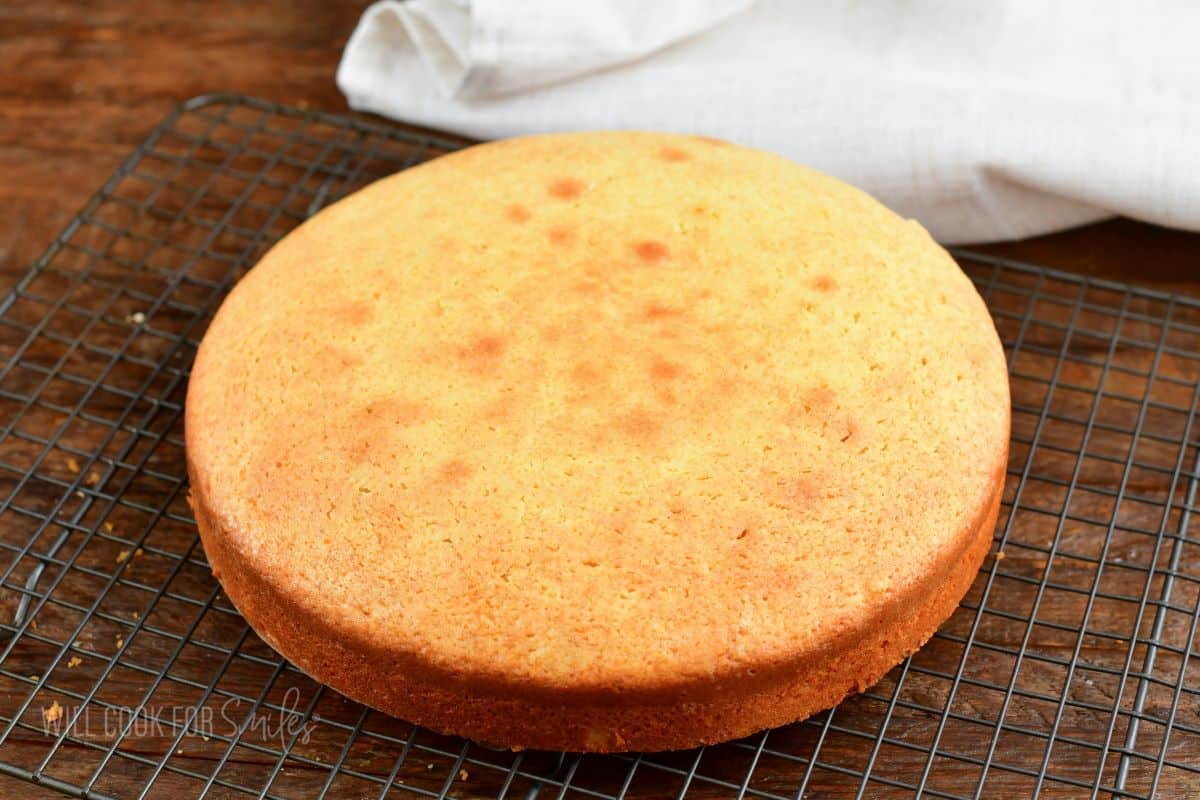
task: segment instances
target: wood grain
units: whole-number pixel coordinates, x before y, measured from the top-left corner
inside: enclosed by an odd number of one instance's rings
[[[0,90],[0,290],[10,287],[114,168],[177,103],[202,92],[235,91],[321,110],[346,110],[332,79],[338,57],[363,3],[254,1],[227,4],[94,0],[86,3],[26,2],[0,8],[0,58],[7,68]],[[1011,676],[1025,634],[1036,657],[1022,663],[1019,685],[1028,695],[1011,698],[1007,720],[1032,731],[1048,730],[1058,713],[1060,734],[1091,742],[1108,717],[1071,705],[1059,714],[1055,697],[1100,706],[1132,703],[1133,681],[1123,686],[1107,672],[1084,672],[1069,681],[1058,663],[1078,645],[1089,663],[1120,665],[1132,649],[1137,667],[1147,650],[1129,639],[1149,633],[1126,603],[1098,601],[1085,638],[1057,628],[1078,623],[1104,527],[1075,520],[1059,531],[1032,512],[1011,540],[989,605],[1018,616],[1031,610],[1036,582],[1047,573],[1059,587],[1043,593],[1037,627],[987,615],[979,631],[996,650],[973,653],[971,682],[960,689],[954,708],[966,717],[996,718]],[[196,625],[195,641],[232,648],[247,631],[223,601],[202,605],[217,586],[202,568],[182,556],[196,537],[186,526],[118,509],[113,534],[92,540],[79,559],[92,573],[61,583],[55,599],[86,606],[104,589],[103,575],[124,575],[103,598],[104,619],[93,620],[80,632],[82,663],[55,669],[51,685],[81,694],[92,689],[137,613],[161,635],[136,634],[121,658],[154,668],[170,663],[171,676],[149,699],[160,708],[188,707],[222,666],[220,651],[190,644],[178,651],[170,635]],[[983,248],[988,252],[1199,296],[1200,236],[1119,220],[1056,235]],[[1104,378],[1107,391],[1138,398],[1149,389],[1167,404],[1186,408],[1200,368],[1196,359],[1179,355],[1158,366],[1173,382],[1149,382],[1132,371],[1101,376],[1087,361],[1107,355],[1104,340],[1065,340],[1051,326],[1028,331],[1025,341],[1050,353],[1063,351],[1064,376],[1085,387]],[[933,738],[949,684],[935,672],[954,668],[973,615],[964,609],[918,657],[888,735],[923,747]],[[1122,527],[1105,559],[1147,564],[1155,540],[1135,531],[1163,521],[1153,502],[1116,507],[1110,494],[1123,484],[1119,464],[1088,460],[1083,480],[1093,488],[1070,499],[1073,517],[1118,521]],[[1168,442],[1139,442],[1137,469],[1124,489],[1162,501],[1183,491],[1150,467],[1171,468],[1184,413],[1148,416],[1144,431],[1160,433]],[[950,720],[942,748],[980,759],[994,743],[1001,763],[1039,765],[1045,742],[1032,736]],[[847,728],[826,733],[824,756],[857,765],[884,709],[894,674],[871,695],[849,702],[838,718]],[[289,762],[272,790],[287,796],[311,797],[322,788],[346,737],[327,725],[298,751],[314,763]],[[58,650],[46,641],[23,636],[0,675],[0,714],[12,714]],[[213,708],[235,696],[258,694],[270,672],[271,651],[248,634],[239,659],[223,673]],[[1074,457],[1049,451],[1039,453],[1021,505],[1062,510]],[[1061,391],[1051,405],[1059,419],[1043,435],[1067,450],[1079,447],[1090,408],[1087,393]],[[689,756],[680,754],[640,768],[633,796],[672,797],[682,782]],[[805,765],[768,752],[761,755],[751,789],[786,792],[804,775]],[[420,751],[397,778],[435,793],[454,771],[453,759]],[[118,665],[101,684],[100,697],[119,705],[137,701],[152,686],[149,674]],[[133,759],[119,758],[105,769],[97,790],[123,798],[140,792],[150,773]],[[103,752],[68,742],[47,772],[66,781],[88,780]],[[370,737],[360,739],[346,759],[357,770],[387,776],[399,747]],[[260,785],[275,762],[268,753],[239,747],[222,773],[225,779]],[[224,742],[189,736],[171,763],[205,775],[220,760]],[[701,773],[740,783],[754,751],[728,746],[704,756]],[[22,728],[0,748],[3,761],[35,767],[53,740]],[[954,793],[971,793],[982,772],[970,762],[940,760],[931,788]],[[108,492],[130,479],[129,495],[155,507],[172,488],[142,473],[134,477],[117,470],[99,485]],[[926,756],[892,743],[879,751],[888,776],[917,781]],[[48,605],[38,618],[43,640],[65,642],[81,617],[67,605]],[[1056,749],[1056,772],[1087,782],[1095,771],[1094,752],[1065,743]],[[1018,336],[1028,285],[993,298],[1005,338]],[[500,773],[470,766],[452,788],[454,796],[495,796]],[[771,751],[810,752],[821,730],[806,724],[772,734]],[[599,758],[584,765],[578,782],[612,788],[628,765]],[[1105,590],[1138,596],[1147,580],[1145,570],[1112,568],[1105,573]],[[155,760],[167,754],[171,737],[150,731],[123,745],[121,751]],[[819,767],[811,777],[812,797],[853,796],[844,777]],[[192,797],[202,783],[170,773],[155,781],[151,797]],[[1015,796],[1030,793],[1034,782],[1017,772],[991,771],[988,788]],[[1114,429],[1134,425],[1138,404],[1113,400],[1098,412]],[[1168,743],[1169,759],[1200,764],[1200,740],[1180,733]],[[31,536],[29,522],[10,513],[0,519],[0,539],[20,547]],[[1127,453],[1130,437],[1111,431],[1091,434],[1089,452]],[[37,472],[60,481],[74,479],[68,454],[53,449]],[[353,725],[360,709],[330,696],[319,701],[321,715]],[[1013,385],[1019,404],[1036,410],[1045,398],[1044,383],[1029,379]],[[181,451],[161,443],[147,462],[164,474],[178,474]],[[306,703],[318,690],[301,676],[286,671],[271,693],[275,702],[294,684]],[[31,464],[40,446],[0,442],[0,461]],[[20,495],[27,508],[46,511],[60,494],[53,483]],[[375,796],[371,784],[338,775],[331,797]],[[127,409],[123,398],[113,394],[88,401],[94,413],[114,419]],[[70,695],[50,692],[35,698],[23,718],[34,726],[53,697],[70,707]],[[49,435],[60,418],[46,411],[30,414],[22,430]],[[0,796],[50,797],[56,794],[0,778]],[[1117,354],[1130,370],[1148,370],[1152,354],[1130,345]],[[694,797],[728,797],[737,790],[701,779],[691,785]],[[1165,636],[1177,645],[1187,641],[1187,615],[1171,613]],[[367,727],[403,740],[407,726],[371,714]],[[60,352],[50,340],[37,342],[25,358],[51,364]],[[1055,359],[1031,352],[1020,368],[1044,377]],[[1161,788],[1179,797],[1197,786],[1177,770]],[[1014,422],[1018,437],[1032,437],[1038,415],[1019,411]],[[1171,698],[1160,688],[1151,690],[1146,713],[1164,714]],[[1122,332],[1152,342],[1161,329],[1137,320]],[[1195,607],[1197,588],[1188,582],[1172,597],[1177,606]],[[31,392],[38,378],[30,373],[5,383],[10,392]],[[156,587],[169,579],[174,598],[153,601],[139,585]],[[1138,749],[1153,750],[1162,732],[1147,722]],[[146,544],[144,556],[119,561],[127,540]],[[1181,667],[1179,656],[1162,654],[1156,676]],[[1076,788],[1051,782],[1045,796],[1077,796]],[[123,342],[123,330],[96,333],[100,346]],[[867,797],[905,796],[881,784],[870,784]],[[48,397],[69,403],[73,387],[55,385]],[[4,591],[0,614],[9,619],[17,594]],[[95,432],[77,432],[81,451],[95,447]],[[1089,323],[1103,331],[1116,315],[1097,313]],[[135,387],[140,374],[133,367],[114,378]],[[178,401],[182,385],[160,387],[164,400]],[[1015,470],[1029,454],[1017,441],[1012,457]],[[1163,307],[1147,300],[1138,307],[1151,319]],[[0,496],[7,496],[16,478],[0,476]],[[1191,724],[1200,714],[1190,695],[1185,710]],[[1146,779],[1146,765],[1138,762],[1131,787]],[[178,431],[178,419],[156,418],[165,430]],[[1195,340],[1172,341],[1186,353],[1198,349]],[[987,583],[982,575],[971,595],[977,602]],[[424,733],[420,743],[454,747]],[[1198,555],[1188,550],[1182,563],[1194,569]],[[534,754],[528,763],[547,769],[546,757]],[[83,515],[81,525],[101,525],[100,517]],[[163,355],[142,341],[147,360]],[[218,786],[212,797],[242,796]],[[8,337],[0,343],[5,358],[15,345]],[[519,795],[530,782],[520,777],[512,791]],[[1069,299],[1073,286],[1048,289]],[[1046,553],[1057,533],[1056,557]],[[481,760],[501,758],[476,749]]]

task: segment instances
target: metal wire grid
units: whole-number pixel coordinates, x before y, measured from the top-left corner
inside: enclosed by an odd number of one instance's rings
[[[363,708],[314,683],[271,651],[250,631],[209,574],[186,500],[181,417],[185,380],[198,340],[223,294],[270,244],[320,207],[375,178],[460,145],[452,140],[225,96],[196,99],[172,114],[125,163],[0,305],[0,586],[0,771],[78,796],[431,797],[764,797],[1179,796],[1200,785],[1200,680],[1189,670],[1200,607],[1200,542],[1195,521],[1200,445],[1195,429],[1200,380],[1200,302],[965,253],[957,254],[989,303],[1008,351],[1014,397],[1012,455],[995,559],[990,558],[958,612],[926,646],[867,692],[814,719],[725,745],[678,753],[596,757],[536,752],[506,753],[431,733]]]

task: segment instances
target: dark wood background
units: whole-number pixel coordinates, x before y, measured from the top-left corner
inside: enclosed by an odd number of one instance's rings
[[[241,92],[304,107],[345,113],[346,106],[332,79],[340,53],[366,2],[254,0],[233,3],[94,0],[87,2],[6,2],[0,9],[0,202],[0,291],[6,291],[134,146],[175,105],[191,96],[214,91]],[[1125,220],[1116,220],[1055,235],[982,249],[1080,272],[1124,279],[1143,285],[1200,295],[1200,235],[1171,231]],[[0,777],[0,796],[58,797]]]
[[[0,286],[8,288],[112,170],[174,105],[192,96],[213,91],[242,92],[285,103],[338,112],[348,109],[332,78],[343,47],[366,2],[257,0],[218,2],[143,0],[88,0],[81,2],[23,0],[0,5],[0,208]],[[988,248],[994,251],[1088,273],[1134,278],[1144,285],[1171,287],[1194,293],[1200,288],[1200,235],[1175,232],[1126,221],[1113,221],[1058,235]]]

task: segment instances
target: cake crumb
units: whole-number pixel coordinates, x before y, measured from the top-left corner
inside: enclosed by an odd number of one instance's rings
[[[32,674],[31,676],[30,674],[30,679],[34,681],[40,681],[41,676],[38,674]]]
[[[80,465],[77,459],[73,457],[68,457],[66,460],[66,465],[69,470],[73,473],[79,473],[81,469]]]
[[[103,529],[109,533],[113,532],[114,528],[113,523],[107,521],[103,523]]]
[[[68,660],[67,665],[68,669],[72,669],[78,666],[82,663],[82,659],[77,656],[73,656]]]
[[[460,769],[459,774],[459,779],[463,781],[467,781],[469,779],[469,775],[468,771],[464,768],[465,769]]]
[[[137,547],[133,554],[135,558],[140,558],[144,553],[143,548]]]
[[[145,323],[146,319],[144,312],[136,311],[126,316],[126,322],[135,325],[140,325]]]
[[[117,555],[115,559],[117,563],[123,563],[128,560],[131,553],[131,551],[127,549],[122,549]]]
[[[48,709],[43,710],[43,717],[46,723],[51,724],[58,722],[63,717],[63,709],[56,699]]]
[[[1002,549],[996,552],[995,558],[997,561],[1001,561],[1005,559],[1006,555]]]
[[[97,469],[90,470],[86,479],[86,484],[90,486],[95,486],[99,484],[101,477]]]
[[[432,763],[427,763],[426,767],[427,771],[431,771],[433,770],[435,765]]]
[[[125,639],[119,635],[116,639],[116,647],[119,648],[123,647]]]

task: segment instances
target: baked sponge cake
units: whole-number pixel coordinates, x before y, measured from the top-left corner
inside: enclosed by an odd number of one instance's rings
[[[262,638],[306,672],[358,701],[428,727],[500,746],[588,751],[673,749],[720,741],[803,718],[869,686],[927,639],[956,606],[989,548],[1002,490],[1009,432],[1009,400],[1003,351],[983,302],[955,263],[925,232],[854,188],[773,155],[702,138],[626,132],[537,136],[472,147],[380,181],[316,215],[275,246],[226,299],[200,347],[186,402],[186,439],[194,508],[208,559],[230,598]]]

